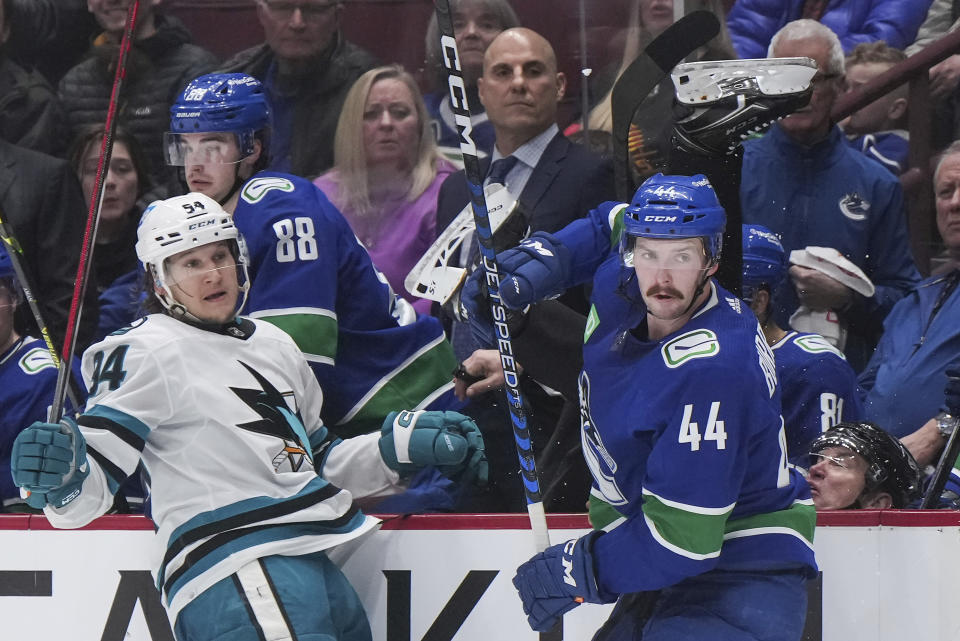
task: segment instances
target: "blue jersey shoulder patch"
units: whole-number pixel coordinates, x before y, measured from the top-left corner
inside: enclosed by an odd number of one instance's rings
[[[29,375],[34,375],[45,369],[50,368],[56,369],[56,366],[48,350],[37,347],[26,352],[19,360],[18,365],[23,372]]]
[[[716,334],[708,329],[702,328],[682,334],[663,345],[661,351],[664,362],[671,369],[679,367],[686,362],[696,359],[713,357],[720,352],[720,345]]]

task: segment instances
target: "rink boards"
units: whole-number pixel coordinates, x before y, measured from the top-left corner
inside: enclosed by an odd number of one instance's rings
[[[371,620],[375,639],[394,641],[444,641],[535,640],[539,637],[528,629],[511,581],[515,567],[533,553],[533,541],[524,515],[440,515],[385,519],[383,527],[340,562],[360,594]],[[864,511],[820,515],[815,547],[822,572],[821,583],[811,585],[807,641],[903,640],[954,641],[960,638],[960,512]],[[141,517],[105,517],[77,532],[52,530],[43,517],[0,516],[0,622],[2,639],[21,641],[171,641],[172,635],[152,585],[147,550],[153,535],[150,523]],[[565,616],[565,640],[589,639],[611,607],[586,605]],[[586,532],[587,522],[582,515],[551,515],[551,540],[556,543]]]

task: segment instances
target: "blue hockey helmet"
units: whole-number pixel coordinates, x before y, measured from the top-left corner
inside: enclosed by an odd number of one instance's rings
[[[632,266],[632,255],[633,239],[637,237],[660,239],[702,238],[709,266],[719,263],[726,215],[708,179],[702,174],[691,176],[665,175],[658,173],[645,181],[637,190],[630,204],[624,211],[624,226],[621,250],[625,264]]]
[[[0,279],[4,279],[14,277],[15,273],[11,259],[6,248],[5,243],[0,242]]]
[[[742,284],[745,299],[750,300],[754,291],[762,285],[767,285],[771,293],[778,286],[786,275],[787,269],[785,251],[777,235],[764,226],[749,224],[743,224],[742,229]]]
[[[13,264],[10,256],[4,242],[0,242],[0,281],[10,288],[9,290],[12,295],[15,303],[20,301],[20,290]]]
[[[224,132],[236,134],[242,158],[251,155],[254,150],[254,133],[270,128],[271,112],[262,84],[255,77],[240,73],[220,73],[200,76],[189,83],[170,108],[170,131],[166,135],[166,145],[168,165],[183,165],[183,155],[180,151],[179,136],[183,134],[210,132]]]

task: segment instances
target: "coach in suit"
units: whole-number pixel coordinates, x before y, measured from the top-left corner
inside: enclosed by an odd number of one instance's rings
[[[62,349],[83,238],[86,208],[77,177],[65,161],[0,140],[0,218],[12,226],[13,234],[22,247],[22,263],[46,324],[51,331],[56,349]],[[98,319],[97,287],[92,270],[86,290],[77,343],[77,355],[92,340]],[[17,311],[16,322],[19,331],[39,337],[27,305],[20,305]]]
[[[488,183],[501,182],[518,200],[522,226],[534,231],[555,232],[602,202],[615,197],[612,163],[563,137],[556,124],[557,110],[566,86],[564,74],[558,71],[553,47],[538,33],[522,27],[502,31],[486,49],[482,75],[477,82],[479,97],[496,134],[493,154],[479,163]],[[566,447],[555,447],[559,439],[572,448],[579,442],[576,381],[538,381],[551,386],[550,392],[528,380],[522,386],[532,410],[530,420],[535,446],[552,443],[553,461],[538,460],[546,479],[568,487],[583,486],[546,504],[553,509],[582,509],[589,483],[579,456],[567,457]],[[484,431],[491,457],[492,494],[499,493],[489,505],[472,506],[478,509],[524,510],[523,494],[515,470],[517,466],[509,426],[500,397],[503,392],[497,391],[472,398],[475,414]],[[439,191],[436,229],[441,233],[470,200],[463,171],[449,176]],[[452,338],[458,357],[482,369],[476,358],[468,358],[477,346],[466,324],[453,323]],[[565,294],[561,300],[581,313],[586,313],[586,298],[579,289]],[[517,336],[518,357],[524,345],[536,351],[538,329]],[[567,438],[558,439],[555,428],[575,422],[573,433],[564,428]],[[530,313],[552,315],[548,304]],[[575,461],[575,471],[562,463],[563,459]],[[531,323],[531,327],[551,327],[552,322],[541,323]],[[556,396],[552,390],[562,391],[564,397]]]
[[[480,166],[488,181],[499,178],[512,194],[519,195],[520,211],[533,231],[556,231],[574,219],[583,216],[598,203],[614,198],[613,168],[609,161],[566,139],[560,132],[556,123],[557,109],[566,85],[564,74],[557,71],[556,57],[550,44],[536,32],[523,28],[513,28],[500,33],[485,51],[483,75],[478,79],[479,96],[495,132],[495,146],[492,156],[481,161]],[[441,233],[470,200],[463,171],[449,176],[442,186],[438,197],[437,230]]]

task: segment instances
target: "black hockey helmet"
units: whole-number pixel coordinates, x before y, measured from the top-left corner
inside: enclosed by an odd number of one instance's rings
[[[829,447],[845,447],[857,453],[867,461],[868,467],[866,473],[866,491],[870,492],[879,490],[889,493],[892,499],[893,508],[902,508],[920,496],[921,486],[921,476],[919,466],[914,458],[898,439],[892,436],[876,425],[869,422],[840,422],[814,440],[810,447],[811,465],[818,461],[816,454]]]

